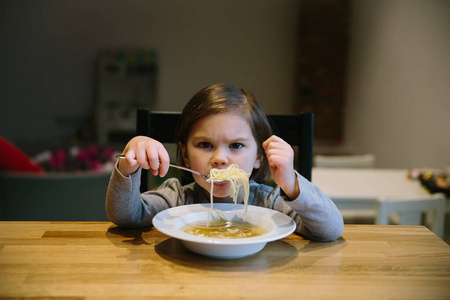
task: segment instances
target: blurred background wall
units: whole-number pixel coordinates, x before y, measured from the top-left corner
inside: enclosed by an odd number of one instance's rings
[[[229,82],[252,90],[264,104],[266,109],[275,113],[288,113],[292,111],[294,98],[293,83],[295,60],[297,20],[300,2],[288,0],[276,1],[241,0],[223,1],[195,0],[188,1],[172,0],[95,0],[58,1],[53,0],[33,1],[0,1],[1,56],[3,61],[0,84],[2,106],[1,131],[7,138],[17,141],[23,139],[53,139],[65,136],[82,124],[92,108],[95,90],[94,63],[99,53],[106,50],[137,49],[155,48],[158,56],[158,72],[157,101],[151,105],[154,110],[181,110],[186,102],[200,89],[215,82]]]
[[[415,166],[426,166],[438,168],[450,167],[450,65],[450,1],[442,0],[382,0],[372,1],[353,1],[353,11],[349,60],[349,74],[347,84],[347,94],[345,143],[353,150],[361,153],[370,152],[375,153],[378,167],[405,168]]]
[[[295,114],[303,101],[297,92],[298,52],[298,35],[302,6],[309,1],[281,0],[239,0],[219,1],[197,0],[124,0],[68,1],[46,0],[36,1],[14,0],[1,0],[0,5],[0,57],[2,64],[0,71],[0,134],[19,145],[48,144],[64,140],[82,130],[90,130],[96,95],[95,63],[99,53],[105,50],[124,49],[156,49],[158,58],[157,96],[151,108],[159,110],[180,110],[196,91],[214,82],[229,82],[249,89],[257,95],[268,113],[279,114]],[[316,144],[316,153],[375,153],[378,167],[408,168],[414,166],[445,168],[450,166],[450,141],[448,131],[450,127],[450,34],[450,0],[359,0],[350,2],[349,39],[345,93],[343,139],[337,143],[324,145]]]

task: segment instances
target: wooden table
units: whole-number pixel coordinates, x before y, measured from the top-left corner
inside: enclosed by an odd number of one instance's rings
[[[250,257],[234,260],[216,260],[194,254],[183,248],[179,241],[164,235],[152,228],[136,230],[123,230],[108,222],[0,222],[0,298],[19,299],[56,297],[60,299],[106,299],[119,298],[128,299],[159,298],[206,299],[364,299],[450,299],[450,247],[424,226],[346,225],[343,236],[335,242],[323,243],[306,240],[294,234],[282,240],[270,243],[260,252]]]

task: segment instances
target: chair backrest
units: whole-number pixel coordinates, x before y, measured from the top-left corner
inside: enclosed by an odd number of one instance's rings
[[[313,159],[313,113],[302,113],[298,115],[268,115],[270,121],[275,134],[283,139],[292,146],[297,146],[296,156],[295,160],[296,166],[296,170],[306,179],[311,180],[312,165]],[[136,134],[139,135],[149,136],[163,143],[176,143],[175,132],[176,126],[181,113],[177,112],[158,112],[147,109],[138,109],[137,116],[137,127]],[[148,191],[148,173],[143,170],[141,181],[141,191]]]

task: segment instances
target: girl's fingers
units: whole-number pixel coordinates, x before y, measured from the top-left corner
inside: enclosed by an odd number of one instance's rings
[[[150,147],[145,149],[144,149],[143,153],[147,162],[148,166],[149,169],[154,170],[159,170],[159,166],[160,164],[159,160],[158,153],[157,149],[151,148]]]
[[[288,145],[284,145],[274,144],[272,143],[265,149],[266,155],[277,154],[283,153],[286,155],[290,155],[293,153],[293,149]]]
[[[127,145],[124,150],[126,162],[129,167],[135,167],[140,166],[144,169],[150,169],[151,173],[156,176],[160,175],[161,177],[167,174],[169,167],[170,160],[169,155],[167,151],[163,145],[159,142],[150,138],[138,136],[132,139]]]
[[[164,177],[167,173],[169,168],[170,160],[168,153],[165,148],[161,145],[158,150],[159,174],[160,177]]]
[[[280,149],[289,150],[293,148],[290,145],[280,138],[276,136],[271,136],[270,138],[266,140],[263,144],[263,147],[266,152],[271,150],[274,149]]]
[[[158,143],[152,147],[146,147],[143,152],[145,157],[145,161],[142,166],[143,168],[146,163],[146,168],[150,170],[152,174],[156,176],[158,175],[162,177],[166,175],[168,171],[170,161],[169,156],[166,150],[163,145]]]
[[[281,143],[270,143],[265,150],[267,156],[275,155],[292,156],[294,155],[294,152],[291,146],[287,144]]]
[[[266,140],[263,144],[268,160],[270,166],[284,169],[293,165],[293,158],[294,152],[291,146],[279,137],[275,136],[271,136],[270,138]]]
[[[125,153],[125,159],[127,163],[131,166],[136,166],[137,162],[136,158],[136,154],[135,151],[131,150]]]
[[[275,135],[272,135],[272,136],[268,138],[264,143],[263,141],[263,146],[264,148],[271,143],[274,142],[287,143],[284,140],[279,137]]]
[[[291,168],[292,166],[292,160],[289,158],[285,156],[281,155],[274,155],[269,158],[268,159],[269,164],[271,167],[275,167],[283,169],[288,167]]]
[[[268,159],[273,156],[281,156],[285,155],[285,151],[281,149],[268,149],[266,152],[266,157],[267,155]]]

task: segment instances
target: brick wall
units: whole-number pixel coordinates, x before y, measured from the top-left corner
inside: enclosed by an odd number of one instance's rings
[[[297,77],[298,112],[313,112],[315,116],[315,133],[314,138],[316,144],[338,144],[343,140],[344,119],[346,67],[349,36],[350,6],[350,0],[303,0],[301,6],[299,19]]]

